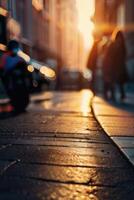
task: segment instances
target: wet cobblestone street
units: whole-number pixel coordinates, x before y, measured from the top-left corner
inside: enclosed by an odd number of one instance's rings
[[[98,123],[93,114],[91,106],[93,95],[89,90],[84,90],[79,92],[50,92],[33,96],[32,101],[27,112],[15,117],[6,119],[0,121],[0,200],[66,200],[134,200],[134,170],[132,166],[111,140],[106,134]]]

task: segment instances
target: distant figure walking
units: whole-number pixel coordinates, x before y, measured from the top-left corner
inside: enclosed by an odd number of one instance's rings
[[[124,84],[126,83],[128,76],[127,77],[126,62],[126,50],[124,38],[122,31],[115,31],[112,36],[112,40],[108,48],[107,49],[104,59],[103,69],[104,81],[104,94],[106,98],[109,98],[108,93],[110,91],[112,100],[115,100],[115,86],[117,83],[117,85],[119,89],[121,101],[122,100],[125,98]]]
[[[100,40],[96,40],[93,45],[90,52],[87,63],[87,67],[90,71],[91,69],[92,74],[91,87],[92,90],[95,94],[96,90],[95,86],[96,78],[96,72],[97,66],[98,52],[98,47]]]
[[[18,54],[19,48],[19,44],[17,41],[13,40],[11,40],[8,44],[7,48],[7,52],[3,54],[2,58],[1,56],[0,68],[2,72],[2,80],[7,93],[11,101],[11,105],[13,106],[14,110],[15,113],[19,113],[24,111],[29,102],[29,93],[27,87],[26,79],[27,75],[27,64],[25,60],[21,57]]]

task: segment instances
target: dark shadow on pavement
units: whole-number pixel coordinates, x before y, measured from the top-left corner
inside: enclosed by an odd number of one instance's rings
[[[25,111],[17,113],[15,112],[6,112],[0,113],[0,120],[3,120],[15,117],[28,112],[28,111],[25,110]]]
[[[125,100],[122,102],[116,101],[112,101],[108,100],[110,101],[107,100],[107,102],[111,105],[115,107],[123,110],[134,114],[134,102],[131,102],[130,100],[130,102],[126,100],[125,102]]]

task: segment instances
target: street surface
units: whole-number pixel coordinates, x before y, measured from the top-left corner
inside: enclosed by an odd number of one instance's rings
[[[134,93],[128,93],[126,98],[124,102],[120,103],[119,102],[113,103],[108,102],[104,101],[105,100],[100,97],[95,97],[93,103],[93,109],[96,117],[99,122],[105,131],[111,138],[113,141],[125,155],[132,164],[134,165]]]
[[[132,165],[104,131],[99,124],[94,116],[91,104],[95,110],[101,103],[93,99],[92,93],[88,90],[84,90],[79,92],[47,92],[43,94],[33,96],[32,101],[27,112],[15,117],[6,119],[0,121],[0,200],[76,200],[134,200],[134,170]]]

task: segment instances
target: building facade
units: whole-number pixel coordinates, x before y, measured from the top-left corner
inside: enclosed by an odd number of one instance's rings
[[[58,38],[57,43],[58,41],[58,46],[59,52],[62,58],[64,67],[70,69],[68,70],[72,70],[76,68],[78,69],[78,42],[77,38],[78,34],[77,23],[77,17],[76,2],[71,0],[57,0],[57,30]]]
[[[1,11],[3,8],[4,17],[5,21],[0,20],[2,28],[3,33],[1,33],[3,41],[0,41],[6,44],[7,40],[12,39],[18,39],[21,43],[23,51],[28,54],[35,59],[40,61],[45,62],[51,63],[51,61],[59,63],[60,67],[65,67],[70,70],[78,69],[80,64],[79,61],[79,56],[80,42],[83,41],[79,39],[79,33],[77,27],[77,13],[76,4],[75,0],[29,0],[9,0],[0,0],[0,5]]]
[[[57,65],[60,65],[60,69],[62,65],[62,67],[66,67],[71,70],[73,68],[78,67],[78,42],[77,37],[78,31],[76,25],[77,27],[77,13],[75,1],[69,0],[42,0],[38,2],[40,2],[40,6],[37,6],[37,1],[34,2],[36,2],[33,6],[32,10],[33,14],[33,45],[34,43],[33,50],[33,57],[34,57],[39,60],[47,62],[57,60]]]
[[[32,8],[32,6],[31,1],[21,0],[22,1],[12,0],[9,1],[5,0],[1,0],[0,3],[0,8],[5,10],[6,14],[7,13],[5,17],[5,21],[6,33],[2,35],[4,36],[2,37],[6,36],[6,42],[11,39],[16,39],[20,41],[23,49],[26,53],[30,54],[32,47],[32,40],[31,36],[32,28],[31,22],[32,18],[32,12],[31,14]]]
[[[93,20],[95,24],[95,30],[97,34],[101,33],[105,34],[112,33],[114,29],[118,26],[122,27],[124,26],[125,16],[125,12],[124,7],[123,0],[117,0],[119,1],[113,0],[101,0],[99,1],[95,0],[95,11],[94,15]]]

